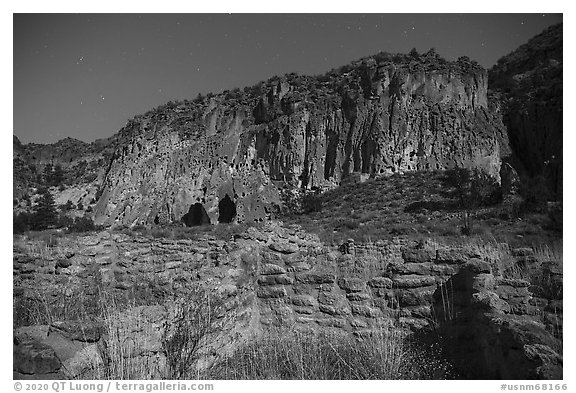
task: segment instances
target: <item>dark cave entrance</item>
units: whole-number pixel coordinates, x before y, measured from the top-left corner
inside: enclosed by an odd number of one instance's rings
[[[231,223],[236,216],[237,211],[236,210],[236,205],[231,199],[227,193],[224,198],[220,200],[218,205],[219,211],[219,215],[218,219],[219,223]]]
[[[206,211],[201,203],[196,203],[191,205],[189,210],[187,214],[182,217],[182,221],[184,222],[187,227],[204,225],[206,224],[210,224],[210,219]]]

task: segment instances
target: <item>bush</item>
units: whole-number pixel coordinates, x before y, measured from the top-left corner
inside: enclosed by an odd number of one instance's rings
[[[194,368],[202,357],[202,348],[211,335],[223,331],[225,319],[225,310],[223,302],[220,298],[216,297],[208,290],[198,287],[191,291],[189,298],[194,301],[186,301],[178,304],[174,320],[165,323],[162,341],[162,345],[167,357],[168,379],[190,379],[195,375]]]
[[[96,228],[94,224],[93,220],[88,217],[76,217],[72,225],[68,227],[69,231],[72,232],[86,232],[95,230]]]
[[[74,208],[73,203],[69,200],[66,202],[67,203],[60,206],[60,210],[64,212],[64,211],[68,211],[73,209]]]
[[[16,234],[20,234],[30,230],[31,224],[31,216],[29,213],[23,212],[22,213],[16,214],[13,215],[13,233]]]
[[[523,202],[520,208],[522,213],[533,212],[541,212],[546,210],[547,205],[547,201],[551,199],[551,194],[545,178],[542,176],[535,176],[537,177],[526,178],[521,182],[519,192],[523,199]]]
[[[456,168],[446,172],[443,180],[445,185],[450,189],[449,195],[456,198],[457,206],[461,211],[463,220],[462,234],[471,236],[473,220],[476,210],[481,207],[493,205],[501,201],[502,197],[499,184],[489,175],[484,172],[477,169]]]
[[[74,219],[70,217],[64,213],[61,213],[58,220],[58,226],[64,228],[68,228],[73,226],[74,224]]]
[[[322,199],[319,195],[315,194],[305,194],[302,198],[302,210],[304,214],[315,212],[322,212]]]

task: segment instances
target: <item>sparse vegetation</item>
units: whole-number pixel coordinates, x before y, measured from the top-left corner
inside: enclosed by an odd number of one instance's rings
[[[297,379],[317,380],[420,379],[450,379],[457,376],[450,364],[442,359],[438,353],[411,340],[402,329],[382,327],[366,337],[358,338],[342,332],[321,332],[307,331],[297,327],[270,329],[263,337],[256,337],[240,348],[231,357],[216,365],[210,372],[209,377],[216,379]]]
[[[178,304],[173,320],[167,321],[165,325],[162,340],[163,349],[167,355],[167,374],[170,379],[192,379],[198,376],[197,371],[198,362],[205,359],[206,353],[202,353],[203,346],[211,336],[222,333],[225,327],[226,311],[223,300],[200,288],[195,288],[190,294],[190,298]]]

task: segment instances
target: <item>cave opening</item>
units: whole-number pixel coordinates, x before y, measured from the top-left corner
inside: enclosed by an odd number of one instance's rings
[[[224,198],[220,200],[218,205],[219,211],[219,215],[218,219],[219,223],[231,223],[235,218],[237,213],[236,209],[236,205],[231,199],[227,193]]]
[[[182,218],[182,220],[187,227],[204,225],[206,224],[210,224],[210,219],[206,211],[201,203],[196,203],[191,205],[188,212]]]

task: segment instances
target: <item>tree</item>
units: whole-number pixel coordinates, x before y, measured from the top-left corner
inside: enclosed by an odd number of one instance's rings
[[[41,194],[39,201],[32,218],[32,229],[37,230],[44,230],[51,226],[57,225],[58,215],[55,206],[54,200],[51,194],[48,190],[42,190],[46,192]]]
[[[64,180],[64,172],[61,166],[62,165],[57,164],[54,169],[51,179],[50,184],[54,186],[61,186]]]
[[[64,212],[67,211],[72,210],[74,206],[73,207],[73,203],[69,200],[66,202],[67,203],[60,206],[60,210]]]
[[[447,186],[451,188],[451,195],[456,198],[458,208],[461,212],[463,221],[463,225],[462,232],[466,235],[470,235],[472,231],[473,220],[476,210],[481,207],[497,203],[501,198],[501,193],[499,184],[488,174],[477,169],[458,168],[447,171],[444,181]]]
[[[13,234],[22,233],[29,230],[30,228],[30,223],[31,219],[30,214],[29,214],[25,212],[21,212],[21,213],[13,215]]]
[[[52,179],[53,167],[50,163],[46,165],[43,172],[43,184],[49,186]]]

